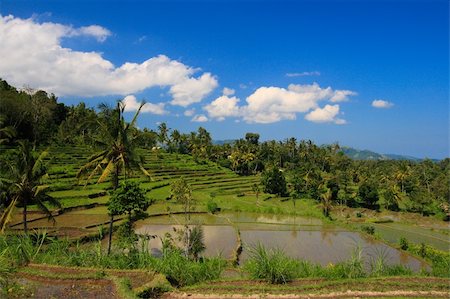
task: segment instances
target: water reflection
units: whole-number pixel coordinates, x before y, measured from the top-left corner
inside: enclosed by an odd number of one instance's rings
[[[307,260],[324,265],[335,263],[349,259],[354,249],[359,246],[362,250],[363,257],[367,262],[380,256],[390,264],[401,263],[416,271],[420,270],[424,264],[416,258],[380,242],[366,238],[355,232],[343,231],[336,227],[321,226],[321,220],[298,217],[262,216],[249,213],[238,213],[234,214],[228,213],[220,216],[206,215],[195,215],[197,221],[204,224],[204,230],[206,249],[205,256],[221,255],[226,258],[231,258],[237,245],[236,226],[240,229],[244,248],[241,258],[244,262],[248,257],[248,248],[260,243],[269,248],[281,248],[290,256]],[[155,217],[137,222],[136,231],[141,234],[147,233],[162,236],[167,232],[172,232],[173,222],[168,216]],[[161,248],[161,241],[157,239],[152,239],[150,246],[156,248]],[[260,223],[249,223],[256,220]]]

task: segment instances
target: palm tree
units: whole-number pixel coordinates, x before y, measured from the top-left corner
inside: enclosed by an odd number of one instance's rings
[[[45,157],[49,154],[47,150],[37,155],[31,148],[29,141],[19,141],[19,150],[15,164],[10,166],[10,176],[6,178],[2,178],[2,182],[9,185],[9,195],[11,200],[0,219],[0,226],[1,232],[3,232],[13,213],[15,206],[19,205],[23,207],[23,228],[26,235],[28,231],[27,224],[27,205],[36,204],[38,208],[44,212],[49,218],[54,220],[51,212],[43,202],[47,201],[55,207],[61,207],[60,203],[55,199],[47,194],[48,186],[42,184],[42,180],[48,176],[44,162]]]
[[[5,117],[4,116],[0,116],[0,144],[6,143],[7,142],[11,139],[16,136],[16,132],[13,126],[4,126],[5,121]]]
[[[135,141],[137,136],[132,136],[132,131],[142,106],[146,103],[141,103],[131,122],[127,123],[124,118],[125,105],[119,101],[115,110],[102,103],[100,107],[103,120],[99,122],[101,135],[103,139],[98,141],[102,150],[90,157],[87,163],[81,167],[77,174],[78,178],[88,175],[86,183],[96,174],[100,174],[97,183],[105,181],[107,177],[111,177],[114,190],[118,188],[121,171],[125,176],[130,173],[132,168],[138,168],[145,176],[150,177],[150,175],[143,167],[144,158],[136,153],[135,148]],[[109,235],[108,252],[109,254],[111,249],[112,229],[114,216],[111,212]]]

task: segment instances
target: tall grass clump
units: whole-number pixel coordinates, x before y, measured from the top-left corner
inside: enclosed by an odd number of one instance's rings
[[[250,257],[244,266],[245,268],[253,279],[261,279],[273,284],[280,284],[289,282],[296,277],[298,266],[299,268],[299,261],[291,258],[286,255],[282,249],[267,249],[261,244],[259,243],[249,249],[249,253]]]
[[[214,258],[202,259],[200,261],[196,262],[186,257],[181,250],[177,249],[172,250],[167,250],[161,259],[154,259],[155,263],[152,268],[158,272],[163,273],[171,284],[178,287],[190,285],[201,282],[211,280],[218,279],[226,266],[226,261],[219,257]]]
[[[370,259],[369,263],[370,269],[370,276],[374,277],[389,276],[399,276],[412,275],[413,273],[411,269],[407,267],[400,264],[394,265],[388,265],[388,255],[386,250],[380,250],[376,252],[374,257]]]
[[[353,251],[351,256],[349,260],[338,263],[334,266],[329,268],[327,275],[329,278],[342,279],[350,279],[366,277],[367,276],[364,269],[364,262],[362,256],[362,251],[361,247],[357,246]]]

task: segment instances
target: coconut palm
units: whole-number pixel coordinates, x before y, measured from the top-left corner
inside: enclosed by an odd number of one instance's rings
[[[132,129],[135,124],[140,111],[144,103],[140,105],[131,122],[127,123],[124,118],[125,105],[119,101],[115,110],[104,104],[100,106],[102,118],[99,123],[102,140],[97,141],[102,150],[90,157],[87,163],[81,167],[77,174],[78,179],[87,175],[86,185],[91,180],[94,175],[100,174],[97,183],[105,182],[106,178],[111,177],[114,191],[118,186],[121,173],[126,177],[131,172],[132,168],[138,168],[146,176],[150,178],[150,174],[143,168],[144,157],[137,154],[135,148],[135,141],[137,136],[132,136]],[[114,218],[114,214],[111,213],[110,223],[108,253],[111,251],[112,228]]]
[[[46,170],[44,159],[48,155],[48,151],[44,151],[39,154],[36,154],[28,141],[19,141],[19,151],[14,165],[10,165],[10,176],[6,178],[2,178],[2,183],[9,185],[8,192],[11,200],[0,219],[0,226],[1,232],[3,232],[13,213],[15,206],[19,205],[23,207],[23,224],[24,232],[28,233],[27,222],[27,209],[28,205],[34,204],[50,218],[54,220],[51,212],[43,202],[48,201],[52,206],[61,207],[60,203],[55,199],[47,194],[48,186],[42,184],[42,181],[48,176]]]

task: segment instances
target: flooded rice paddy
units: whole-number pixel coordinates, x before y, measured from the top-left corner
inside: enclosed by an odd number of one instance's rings
[[[219,215],[200,214],[191,216],[191,223],[204,224],[204,234],[206,247],[205,256],[214,256],[219,254],[226,258],[231,258],[238,244],[237,232],[239,229],[244,250],[241,256],[241,261],[245,261],[248,257],[248,249],[256,244],[260,243],[269,248],[279,248],[285,251],[289,256],[306,260],[324,265],[332,264],[349,259],[357,246],[362,249],[363,259],[368,262],[372,259],[382,256],[390,264],[396,264],[400,263],[407,266],[416,271],[427,265],[423,262],[402,251],[398,250],[383,243],[364,236],[359,233],[346,230],[333,225],[325,224],[320,220],[313,218],[245,213],[223,213]],[[161,241],[159,237],[163,237],[165,233],[170,233],[175,236],[173,228],[181,228],[185,220],[183,215],[149,217],[136,223],[136,233],[141,234],[147,234],[159,236],[150,241],[150,246],[156,253],[161,247]]]

